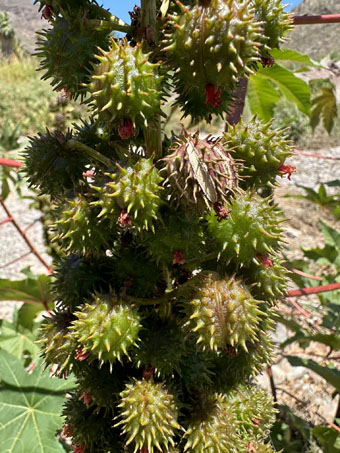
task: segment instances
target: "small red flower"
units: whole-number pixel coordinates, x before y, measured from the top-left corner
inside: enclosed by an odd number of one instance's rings
[[[272,267],[273,266],[273,262],[269,257],[259,254],[257,254],[257,257],[266,268]]]
[[[173,262],[172,263],[173,265],[178,264],[182,265],[185,264],[185,260],[183,252],[179,250],[178,250],[174,252]]]
[[[142,447],[139,451],[139,453],[149,453],[149,451],[147,447]]]
[[[68,425],[64,425],[63,428],[61,435],[65,438],[69,438],[73,436],[73,432],[72,428],[70,424],[66,424]]]
[[[84,453],[85,451],[85,446],[81,445],[76,445],[72,447],[73,452],[76,453]]]
[[[206,99],[205,104],[211,106],[215,108],[219,106],[221,102],[221,88],[219,88],[215,89],[215,85],[209,84],[205,87],[206,91]]]
[[[250,442],[247,447],[247,452],[250,453],[257,453],[256,447],[255,446],[253,442]]]
[[[85,404],[86,408],[88,408],[90,404],[93,399],[90,393],[88,392],[83,392],[79,398],[79,400],[83,400],[84,404]]]
[[[124,140],[128,139],[132,136],[135,136],[135,131],[134,126],[131,119],[124,119],[122,123],[119,125],[118,130],[119,136]]]
[[[223,219],[226,219],[231,211],[226,209],[221,202],[216,202],[215,204],[214,202],[213,209],[214,209],[219,222]]]
[[[291,179],[291,175],[295,172],[296,172],[296,168],[295,166],[283,164],[278,169],[278,171],[282,173],[281,176],[282,177],[287,174],[289,180]]]
[[[52,7],[47,6],[46,5],[42,11],[42,15],[41,18],[43,18],[47,20],[50,20],[52,17],[53,10]]]
[[[261,57],[261,62],[263,67],[272,67],[275,63],[275,61],[273,57],[268,54],[266,57]]]
[[[84,352],[82,348],[81,348],[77,350],[75,354],[75,359],[78,361],[83,361],[87,359],[90,353],[88,352]]]
[[[126,209],[123,209],[117,221],[118,224],[122,227],[130,227],[132,226],[132,222],[130,217],[129,214]]]

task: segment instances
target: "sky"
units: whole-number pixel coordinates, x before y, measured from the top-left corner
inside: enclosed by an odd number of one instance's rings
[[[99,3],[103,2],[104,7],[109,8],[111,12],[127,22],[129,22],[129,18],[128,11],[132,10],[135,4],[140,4],[140,0],[102,0]],[[289,9],[294,6],[298,5],[302,0],[285,0],[281,3],[289,4],[291,5]]]

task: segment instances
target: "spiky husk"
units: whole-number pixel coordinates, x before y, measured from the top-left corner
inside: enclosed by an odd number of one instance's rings
[[[67,144],[68,140],[72,139],[72,132],[63,133],[51,133],[48,129],[45,134],[39,132],[37,136],[29,138],[30,142],[24,153],[25,161],[24,171],[28,177],[28,182],[31,187],[38,188],[42,194],[48,194],[54,199],[62,197],[77,190],[82,186],[86,185],[86,181],[83,175],[87,162],[82,152],[76,149],[69,148]]]
[[[70,330],[81,346],[83,353],[90,353],[91,358],[98,358],[100,365],[107,361],[112,368],[113,363],[117,360],[121,361],[124,356],[129,357],[129,350],[132,346],[137,344],[139,331],[141,327],[140,322],[141,318],[136,308],[132,305],[127,303],[119,302],[116,297],[109,295],[103,295],[95,296],[92,303],[83,305],[80,311],[74,313],[77,319],[73,321]]]
[[[280,247],[280,240],[282,240],[282,229],[279,224],[283,221],[281,214],[276,205],[274,205],[271,197],[266,198],[262,198],[253,191],[249,190],[242,193],[238,193],[234,199],[227,206],[229,213],[226,219],[217,218],[213,213],[207,218],[208,226],[208,231],[211,238],[216,242],[219,252],[220,260],[223,264],[232,262],[238,266],[248,266],[251,262],[258,263],[256,256],[259,254],[265,256],[269,253],[274,254]]]
[[[247,75],[252,72],[250,67],[258,58],[258,49],[256,41],[259,35],[259,24],[255,22],[249,0],[242,0],[236,3],[232,0],[212,0],[204,5],[194,4],[190,9],[177,2],[181,8],[181,13],[170,17],[170,28],[165,35],[164,48],[165,54],[168,59],[170,68],[174,70],[174,83],[176,92],[181,93],[180,98],[176,101],[184,104],[184,108],[191,113],[185,103],[192,102],[193,97],[191,93],[193,87],[199,93],[199,97],[205,99],[207,110],[201,116],[208,117],[216,109],[216,113],[221,113],[220,108],[225,99],[229,99],[238,79]],[[218,95],[215,100],[206,98],[206,88],[211,84]]]
[[[92,186],[98,193],[99,200],[91,204],[101,208],[98,218],[106,218],[115,222],[122,211],[126,212],[129,217],[129,223],[139,229],[143,228],[147,229],[152,225],[152,221],[157,218],[157,213],[161,203],[160,192],[163,188],[159,185],[164,180],[160,176],[151,159],[140,158],[134,165],[121,166],[117,163],[118,171],[112,174],[108,173],[105,175],[113,181],[106,183],[104,187]]]
[[[228,403],[232,406],[237,418],[240,423],[239,428],[243,438],[251,440],[263,441],[268,437],[271,427],[275,420],[275,415],[276,411],[273,406],[274,403],[272,397],[265,391],[253,385],[247,384],[249,385],[239,385],[236,389],[231,391],[228,395]]]
[[[65,377],[69,375],[75,364],[74,355],[78,347],[77,342],[68,329],[73,319],[72,314],[68,311],[61,311],[57,310],[53,312],[51,317],[45,319],[40,330],[40,338],[38,342],[41,346],[41,353],[46,366],[56,366],[53,371],[54,375],[61,377]]]
[[[110,278],[112,278],[113,267],[114,259],[107,257],[88,257],[77,254],[72,254],[65,257],[55,264],[53,279],[53,292],[58,303],[74,311],[76,307],[82,304],[96,291],[109,291],[110,287]]]
[[[203,226],[197,217],[192,217],[188,218],[183,210],[170,211],[166,206],[161,213],[160,219],[155,224],[155,228],[153,232],[148,232],[145,236],[145,240],[143,244],[148,252],[157,263],[168,266],[173,266],[176,252],[182,253],[183,257],[181,264],[181,268],[193,270],[199,261],[206,248]]]
[[[186,327],[197,339],[197,343],[201,344],[203,349],[222,350],[229,345],[242,348],[247,351],[247,342],[254,343],[257,339],[256,330],[261,318],[262,312],[258,309],[259,301],[254,300],[246,287],[234,277],[221,278],[216,272],[201,272],[200,274],[192,278],[179,289],[178,298],[182,303],[185,314],[184,322]]]
[[[149,366],[153,369],[156,376],[161,377],[173,376],[175,371],[180,373],[180,364],[185,346],[183,340],[183,333],[181,327],[175,319],[164,319],[154,316],[150,316],[143,324],[143,330],[140,336],[140,343],[138,348],[134,353],[133,359],[138,367],[145,367]]]
[[[66,208],[61,215],[55,226],[55,238],[61,242],[66,251],[71,252],[78,252],[84,254],[97,254],[104,251],[109,247],[109,241],[115,239],[108,223],[102,222],[98,219],[98,209],[92,206],[85,196],[79,195],[76,199],[68,201]]]
[[[158,73],[158,65],[148,61],[149,54],[143,53],[141,42],[132,48],[125,39],[120,46],[112,38],[111,49],[107,52],[103,51],[96,57],[99,63],[95,68],[89,88],[95,101],[96,111],[102,120],[118,126],[128,119],[138,128],[151,121],[160,113],[161,89],[161,82],[162,78]]]
[[[94,405],[86,405],[84,402],[84,395],[79,392],[75,392],[66,400],[63,411],[63,415],[65,418],[65,425],[68,435],[72,434],[72,441],[73,445],[81,445],[86,448],[83,451],[91,453],[105,453],[109,451],[112,453],[117,453],[121,452],[119,432],[112,427],[112,414],[107,416],[108,409],[100,409]]]
[[[86,86],[90,81],[92,65],[96,61],[94,56],[98,46],[105,50],[109,48],[108,31],[98,31],[85,24],[83,19],[84,15],[82,11],[78,17],[74,16],[69,20],[59,17],[52,21],[52,28],[38,32],[37,49],[36,55],[41,59],[40,66],[40,70],[46,71],[42,77],[44,80],[50,79],[51,83],[55,90],[60,90],[64,89],[72,98],[83,97],[86,93]]]
[[[239,166],[239,174],[241,178],[240,186],[245,188],[254,186],[256,188],[267,185],[274,185],[276,177],[283,174],[278,170],[287,158],[291,156],[291,144],[284,136],[284,130],[271,130],[272,121],[265,123],[254,118],[248,123],[241,122],[233,126],[228,126],[228,132],[224,133],[225,142],[224,145],[226,149],[230,149],[231,154],[233,158],[242,161],[242,165]]]
[[[284,38],[287,33],[293,29],[293,23],[292,16],[288,13],[284,11],[285,5],[281,3],[281,0],[252,0],[252,4],[255,9],[255,17],[261,24],[261,35],[258,40],[262,45],[260,49],[262,56],[266,57],[269,50],[275,48],[279,49],[282,43],[286,41]]]
[[[234,411],[227,407],[227,399],[225,395],[217,394],[207,394],[203,391],[199,396],[194,405],[192,415],[185,427],[186,429],[183,438],[183,451],[193,453],[227,453],[243,451],[244,443],[237,435],[238,423]]]
[[[226,201],[236,189],[237,185],[236,167],[232,158],[226,151],[219,141],[207,140],[200,140],[198,132],[192,136],[184,130],[184,134],[169,150],[170,154],[164,158],[165,165],[161,174],[166,174],[167,178],[164,183],[164,187],[169,187],[171,195],[171,200],[174,205],[184,204],[187,210],[203,212],[217,203],[222,203]]]
[[[125,446],[132,444],[134,453],[143,448],[147,448],[149,453],[155,453],[175,446],[174,437],[177,430],[182,429],[177,422],[177,409],[173,395],[160,383],[155,383],[152,379],[148,380],[138,380],[134,379],[131,383],[126,384],[126,388],[121,394],[121,403],[117,406],[121,408],[120,420],[114,427],[122,426],[122,433],[127,435]]]

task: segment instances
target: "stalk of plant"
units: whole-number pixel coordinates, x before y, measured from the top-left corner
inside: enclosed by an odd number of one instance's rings
[[[292,23],[278,0],[189,0],[173,2],[145,0],[131,12],[131,25],[125,24],[93,1],[37,0],[50,25],[38,38],[38,51],[44,78],[50,78],[53,88],[61,89],[88,104],[90,118],[66,133],[50,132],[33,137],[26,151],[25,170],[31,185],[50,195],[55,207],[53,233],[63,254],[54,264],[55,311],[42,327],[41,340],[44,363],[61,379],[74,372],[78,387],[64,405],[65,435],[71,437],[74,451],[87,453],[110,452],[157,453],[174,452],[217,453],[274,451],[267,438],[275,413],[272,399],[253,384],[253,377],[272,362],[271,335],[276,300],[286,291],[287,273],[281,264],[282,214],[271,198],[260,195],[277,184],[276,177],[285,174],[284,160],[290,155],[290,145],[279,132],[254,118],[249,124],[241,123],[219,137],[206,137],[199,131],[167,136],[163,132],[164,104],[170,100],[180,107],[183,117],[190,116],[193,123],[228,115],[233,107],[233,95],[241,80],[256,72],[258,65],[272,63],[270,49],[279,46]],[[123,39],[109,36],[114,30],[128,33]]]

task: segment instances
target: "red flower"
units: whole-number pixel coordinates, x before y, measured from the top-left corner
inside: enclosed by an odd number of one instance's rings
[[[174,255],[172,264],[178,264],[182,265],[185,264],[185,260],[183,252],[179,250],[178,250],[174,252]]]
[[[47,6],[46,5],[42,11],[42,15],[41,17],[47,20],[50,20],[52,16],[53,11],[52,7]]]
[[[84,352],[82,348],[81,348],[77,350],[75,354],[75,359],[79,361],[83,361],[87,359],[90,353],[88,352]]]
[[[226,209],[221,202],[215,202],[213,206],[214,209],[219,222],[223,219],[226,219],[231,211]]]
[[[66,425],[63,426],[62,434],[61,432],[62,437],[67,438],[71,437],[73,436],[73,432],[72,428],[70,424],[68,424]]]
[[[93,399],[90,393],[88,392],[84,392],[84,394],[83,392],[79,398],[79,400],[83,400],[83,401],[86,406],[87,409],[89,406],[89,405]]]
[[[214,108],[219,106],[221,102],[221,88],[219,88],[215,89],[214,85],[210,84],[209,84],[205,87],[206,91],[206,100],[205,104],[214,107]]]
[[[81,445],[76,445],[72,447],[72,449],[74,452],[75,453],[84,453],[85,451],[85,446]]]
[[[273,266],[273,262],[269,257],[261,255],[262,254],[257,254],[257,257],[266,268],[272,267]]]
[[[278,169],[278,171],[282,173],[281,176],[282,177],[287,174],[288,176],[288,178],[290,181],[292,173],[296,172],[296,168],[295,166],[283,164]]]
[[[262,66],[265,67],[272,67],[275,63],[275,62],[274,58],[270,55],[269,54],[265,57],[261,57]]]
[[[129,214],[126,209],[123,209],[117,221],[118,224],[122,227],[126,227],[126,226],[130,227],[132,226],[132,222],[130,217]]]
[[[119,125],[118,130],[119,135],[123,140],[128,139],[132,136],[135,136],[135,133],[134,126],[131,119],[124,119],[122,123]]]

